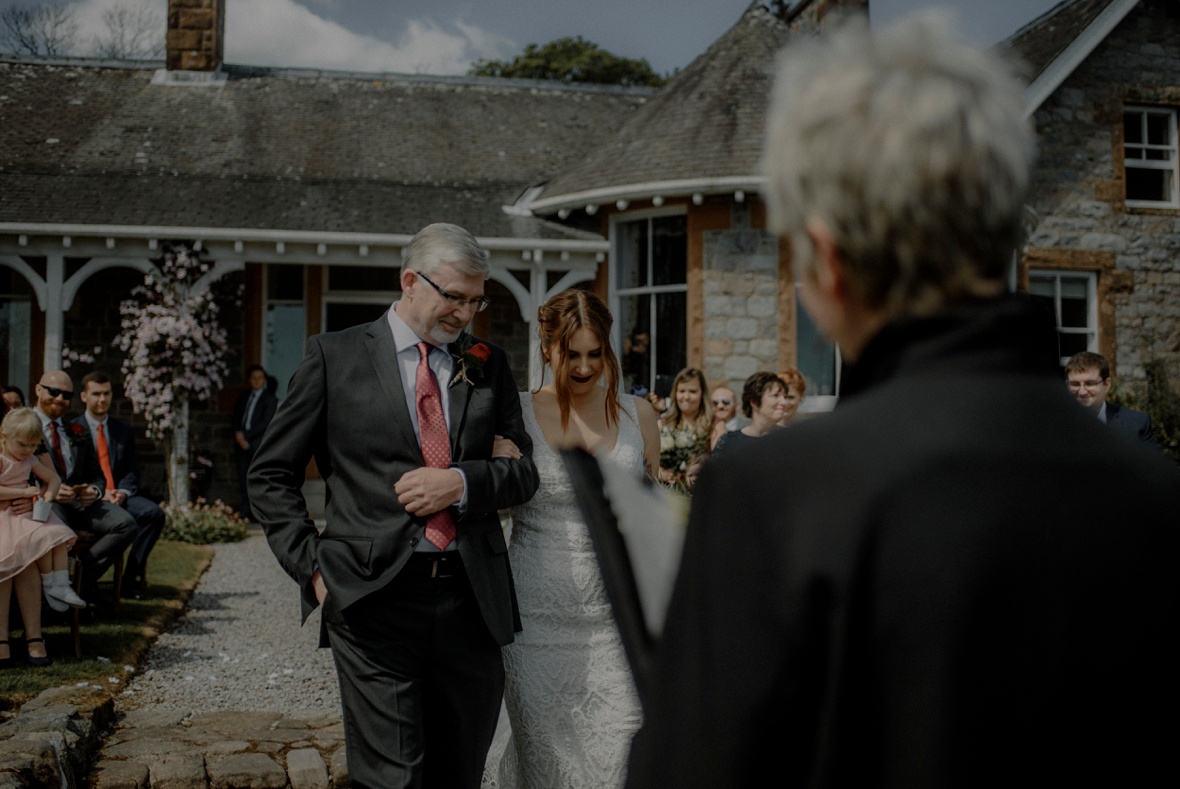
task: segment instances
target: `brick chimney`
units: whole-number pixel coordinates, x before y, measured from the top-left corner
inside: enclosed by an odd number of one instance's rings
[[[166,66],[169,71],[215,72],[223,61],[225,0],[168,0],[168,25],[166,37]]]

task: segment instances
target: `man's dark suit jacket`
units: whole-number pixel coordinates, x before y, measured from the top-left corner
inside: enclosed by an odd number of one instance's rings
[[[257,450],[260,441],[276,412],[278,403],[275,394],[267,387],[263,387],[252,416],[250,428],[247,430],[243,425],[249,399],[254,390],[248,389],[241,394],[236,401],[233,416],[234,431],[242,431],[251,450],[242,450],[238,447],[239,451]]]
[[[105,430],[112,471],[116,489],[126,491],[129,497],[139,495],[138,481],[139,469],[135,439],[132,426],[108,416],[105,425]],[[95,444],[86,417],[82,415],[73,420],[72,424],[77,425],[84,429],[89,446],[89,452],[98,471],[99,480],[98,486],[105,490],[105,478],[102,474]]]
[[[72,473],[67,475],[64,469],[59,466],[49,443],[43,438],[37,454],[47,454],[55,470],[62,479],[63,484],[70,485],[89,484],[101,491],[105,489],[105,481],[88,428],[84,423],[78,428],[77,421],[62,417],[62,423],[67,434],[74,460]]]
[[[310,580],[318,566],[329,593],[329,601],[340,611],[388,584],[398,574],[423,535],[423,520],[404,511],[392,489],[403,473],[425,466],[408,410],[387,315],[370,324],[314,337],[250,469],[250,502],[281,565],[302,589],[305,617],[317,605]],[[491,355],[481,374],[470,373],[473,385],[461,381],[443,391],[449,399],[452,462],[466,475],[468,501],[465,513],[457,516],[459,552],[488,629],[498,644],[510,643],[520,623],[505,543],[497,511],[528,500],[539,484],[531,456],[532,443],[524,429],[518,394],[503,350],[491,345]],[[327,486],[325,531],[319,535],[299,494],[308,462],[313,455]],[[521,449],[522,459],[490,459],[495,434],[509,438]]]
[[[1179,475],[1174,465],[1128,444],[1075,404],[1059,381],[1055,339],[1018,303],[890,325],[872,340],[843,379],[843,397],[835,412],[802,422],[706,465],[695,492],[683,559],[658,658],[652,695],[632,751],[628,787],[749,787],[767,783],[799,787],[1140,786],[1175,773],[1175,710],[1180,707],[1180,582]]]
[[[1113,403],[1106,402],[1106,424],[1129,439],[1156,447],[1150,416],[1143,412]]]

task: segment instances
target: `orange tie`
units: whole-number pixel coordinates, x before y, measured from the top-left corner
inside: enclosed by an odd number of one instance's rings
[[[116,489],[110,462],[109,449],[105,436],[103,424],[97,425],[97,449],[100,466],[104,476],[107,491]]]

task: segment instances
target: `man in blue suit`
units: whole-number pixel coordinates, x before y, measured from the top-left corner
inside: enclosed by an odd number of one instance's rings
[[[1156,447],[1150,416],[1143,412],[1113,403],[1106,402],[1106,396],[1112,385],[1108,360],[1103,355],[1086,351],[1073,355],[1065,365],[1069,388],[1080,404],[1117,432],[1132,440]]]
[[[138,481],[139,471],[134,434],[130,424],[108,417],[112,396],[111,379],[104,373],[96,371],[83,376],[81,398],[87,412],[73,421],[86,429],[95,450],[104,479],[103,501],[123,508],[135,519],[137,527],[125,573],[130,594],[138,599],[142,597],[146,583],[144,571],[148,556],[165,526],[165,515],[160,506],[140,493]]]

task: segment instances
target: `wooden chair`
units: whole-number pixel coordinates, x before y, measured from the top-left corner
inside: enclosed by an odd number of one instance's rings
[[[83,563],[80,557],[89,551],[99,538],[98,534],[87,531],[79,531],[74,545],[70,550],[70,555],[74,558],[71,579],[75,591],[81,595],[83,582]],[[124,562],[123,552],[119,552],[113,563],[113,612],[116,617],[121,616],[121,603]],[[76,657],[81,657],[80,620],[81,609],[72,608],[70,614],[71,631]]]

